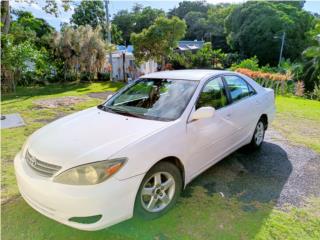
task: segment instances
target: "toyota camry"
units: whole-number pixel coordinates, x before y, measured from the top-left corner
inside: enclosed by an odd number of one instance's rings
[[[265,88],[246,76],[235,72],[211,70],[179,70],[158,72],[145,75],[127,85],[100,105],[70,115],[57,120],[38,130],[29,137],[14,161],[16,177],[21,195],[29,205],[44,215],[66,225],[83,230],[98,230],[130,218],[134,215],[147,219],[156,218],[166,213],[176,202],[181,191],[198,175],[242,146],[248,145],[253,149],[259,148],[263,142],[265,132],[274,117],[275,111],[273,90]]]

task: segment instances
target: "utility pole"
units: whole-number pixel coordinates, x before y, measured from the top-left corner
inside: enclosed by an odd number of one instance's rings
[[[109,17],[109,10],[108,6],[109,4],[109,0],[106,0],[104,1],[105,5],[106,17],[107,23],[108,39],[108,43],[110,46],[111,48],[111,27]],[[109,55],[109,63],[111,67],[110,77],[110,81],[114,80],[113,79],[113,70],[112,57],[112,53],[110,50]]]
[[[278,66],[280,67],[280,66],[282,59],[283,50],[285,39],[285,32],[283,32],[281,39],[281,46],[279,60]]]

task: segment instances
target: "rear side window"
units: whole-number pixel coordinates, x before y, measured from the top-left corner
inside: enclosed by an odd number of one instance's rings
[[[248,85],[246,81],[241,78],[237,76],[226,76],[223,78],[225,78],[230,94],[232,101],[234,102],[244,98],[255,94],[255,90],[249,85]]]
[[[227,105],[228,104],[226,92],[223,82],[222,78],[220,77],[219,77],[209,81],[203,88],[196,105],[196,109],[197,109],[201,107],[205,107],[210,106],[216,108],[214,109],[218,109]]]

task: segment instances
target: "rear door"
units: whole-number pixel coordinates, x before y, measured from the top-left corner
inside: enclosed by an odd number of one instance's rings
[[[233,124],[237,130],[232,139],[232,145],[234,146],[241,145],[251,137],[252,131],[256,125],[258,116],[259,108],[258,108],[260,103],[257,98],[257,94],[253,87],[248,84],[244,79],[237,75],[224,75],[224,79],[227,87],[227,90],[231,103],[228,107],[228,114],[224,117]]]

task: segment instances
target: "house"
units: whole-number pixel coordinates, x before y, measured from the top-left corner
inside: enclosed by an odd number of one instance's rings
[[[183,40],[178,42],[178,46],[176,50],[180,52],[189,51],[195,52],[196,51],[202,48],[204,44],[204,41],[199,41],[195,40],[193,41]]]
[[[139,65],[136,64],[135,61],[133,53],[133,47],[132,45],[128,45],[127,47],[122,45],[118,45],[116,51],[112,53],[113,75],[113,79],[118,80],[123,80],[126,75],[126,78],[126,79],[131,78],[131,79],[135,79],[140,76],[149,73],[157,71],[158,65],[155,61],[151,60],[150,60]],[[126,74],[125,76],[124,73]]]
[[[126,79],[135,79],[142,75],[154,72],[158,70],[158,64],[154,60],[150,60],[139,65],[135,64],[135,59],[133,53],[133,46],[131,45],[126,46],[122,45],[118,45],[116,51],[112,53],[112,59],[113,69],[112,74],[114,80],[124,80],[126,75]],[[203,47],[205,41],[196,41],[198,40],[190,41],[184,40],[178,42],[178,46],[176,50],[180,52],[189,50],[190,51],[195,52]]]

